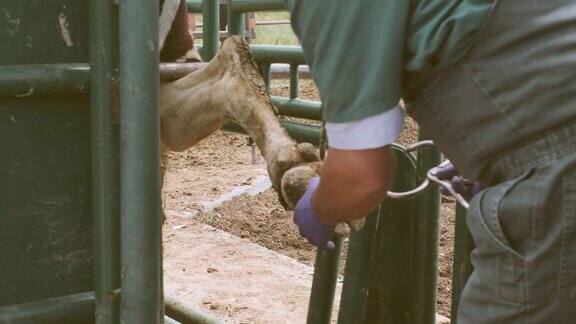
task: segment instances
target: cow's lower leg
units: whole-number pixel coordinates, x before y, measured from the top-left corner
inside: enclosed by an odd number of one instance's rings
[[[316,154],[301,154],[300,151],[311,152],[310,146],[302,145],[298,146],[287,134],[280,124],[277,118],[263,81],[249,51],[248,46],[242,38],[232,37],[224,42],[216,57],[201,70],[192,73],[174,82],[161,84],[160,101],[160,109],[162,121],[162,141],[168,149],[179,151],[187,148],[216,131],[228,120],[233,120],[243,127],[256,142],[267,163],[269,174],[275,188],[279,190],[282,174],[296,165],[318,159]]]
[[[194,72],[174,82],[162,84],[160,94],[160,108],[162,124],[162,141],[168,149],[178,151],[184,150],[216,131],[228,120],[232,120],[242,126],[256,142],[266,161],[270,178],[285,207],[292,209],[302,195],[310,177],[318,175],[321,167],[316,149],[310,144],[298,144],[289,137],[279,122],[262,78],[253,60],[245,41],[238,37],[231,37],[226,40],[214,59],[202,69]],[[339,229],[340,234],[347,234],[348,227],[341,225]]]

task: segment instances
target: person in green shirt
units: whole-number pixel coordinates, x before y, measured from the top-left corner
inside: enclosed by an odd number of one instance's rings
[[[286,0],[292,16],[292,27],[300,39],[306,60],[319,90],[324,107],[329,148],[320,177],[312,180],[295,210],[294,220],[303,236],[319,248],[334,248],[331,239],[335,223],[364,217],[383,199],[394,178],[395,159],[389,146],[400,133],[406,112],[419,123],[425,134],[430,137],[465,178],[484,183],[488,187],[473,197],[467,215],[468,225],[476,246],[472,256],[474,270],[463,292],[457,318],[462,323],[572,323],[576,317],[576,123],[576,0],[527,1],[523,0],[358,0]]]

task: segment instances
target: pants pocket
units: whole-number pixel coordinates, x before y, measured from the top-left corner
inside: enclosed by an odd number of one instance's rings
[[[503,227],[501,218],[503,201],[507,199],[511,191],[516,190],[530,175],[529,171],[523,175],[517,178],[487,189],[472,200],[467,217],[470,230],[476,245],[475,249],[472,255],[472,260],[474,267],[486,288],[484,291],[490,291],[501,302],[523,305],[527,303],[527,285],[525,256],[523,251],[516,249],[510,242]],[[517,215],[514,221],[523,226],[531,226],[532,222],[529,216],[533,207],[532,201],[526,199],[522,213]],[[514,241],[523,241],[530,240],[531,231],[526,231],[524,238],[514,237]]]

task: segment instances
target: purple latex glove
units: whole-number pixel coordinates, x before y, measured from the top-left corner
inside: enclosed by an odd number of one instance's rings
[[[438,166],[438,171],[435,173],[439,180],[446,181],[450,183],[455,191],[468,201],[470,201],[474,196],[485,188],[485,186],[479,182],[474,182],[466,180],[460,176],[452,163],[448,159]],[[443,187],[441,187],[440,190],[443,195],[448,196],[452,195]]]
[[[302,197],[298,202],[296,206],[293,219],[294,223],[298,226],[300,235],[308,240],[312,244],[322,249],[326,249],[331,250],[335,248],[335,244],[331,240],[333,236],[335,226],[323,223],[314,209],[312,205],[312,197],[318,186],[320,181],[320,177],[315,177],[310,180],[306,191]]]

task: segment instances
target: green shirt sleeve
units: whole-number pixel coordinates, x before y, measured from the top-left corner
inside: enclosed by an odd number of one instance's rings
[[[372,0],[286,0],[291,13],[292,27],[300,39],[306,60],[310,67],[312,75],[319,89],[328,122],[337,123],[356,121],[385,112],[397,106],[402,92],[403,53],[405,34],[409,11],[409,1]]]

